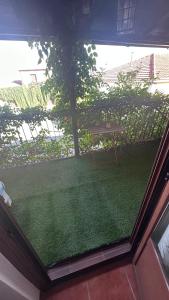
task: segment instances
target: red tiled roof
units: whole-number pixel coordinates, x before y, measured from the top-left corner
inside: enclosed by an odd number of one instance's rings
[[[125,64],[107,71],[105,72],[103,77],[105,82],[109,84],[117,81],[117,75],[121,72],[128,73],[126,72],[138,70],[137,77],[136,75],[137,80],[151,79],[153,77],[157,78],[157,80],[168,81],[169,79],[169,54],[165,54],[161,55],[157,54],[153,54],[146,56],[134,61],[130,63]]]

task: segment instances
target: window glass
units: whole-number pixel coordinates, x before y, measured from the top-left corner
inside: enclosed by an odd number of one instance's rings
[[[46,59],[39,67],[37,49],[30,48],[26,42],[0,42],[0,182],[0,193],[4,194],[4,187],[12,202],[6,201],[12,214],[46,267],[56,263],[123,240],[130,237],[142,202],[155,157],[168,120],[169,106],[169,87],[167,77],[169,73],[162,67],[169,65],[169,55],[166,49],[160,49],[79,44],[76,45],[76,55],[80,55],[76,61],[76,108],[72,109],[70,95],[63,97],[65,91],[63,87],[68,91],[57,63],[62,68],[61,60],[65,51],[52,40],[54,44],[46,43],[45,46],[51,45],[51,50],[46,53],[60,54],[60,60],[50,57],[50,63],[56,72],[51,76],[53,69],[48,72],[48,76],[41,76],[46,68]],[[20,80],[21,73],[17,70],[25,70],[23,85],[12,84],[15,79]],[[68,52],[66,51],[65,60],[69,66],[63,70],[67,74],[70,69],[70,62],[67,58]],[[38,80],[37,84],[30,84],[30,74],[34,83],[38,71]],[[159,72],[158,80],[155,73],[152,81],[152,70]],[[124,1],[128,7],[131,2]],[[4,195],[4,201],[9,198]]]

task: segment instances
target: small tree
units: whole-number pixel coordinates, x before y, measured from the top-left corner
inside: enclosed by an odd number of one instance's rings
[[[138,80],[137,77],[139,70],[133,70],[135,71],[131,71],[124,73],[125,72],[120,72],[117,77],[117,81],[116,81],[114,86],[109,88],[109,96],[119,96],[119,98],[126,97],[131,96],[129,97],[136,96],[140,96],[144,97],[146,96],[150,96],[150,94],[149,89],[154,79],[154,78],[146,80]]]
[[[72,84],[74,91],[74,97],[79,105],[82,101],[86,102],[90,101],[91,97],[90,96],[99,90],[100,85],[102,84],[101,75],[96,68],[96,60],[97,56],[96,47],[94,44],[88,44],[81,41],[75,41],[70,44],[63,39],[57,40],[52,40],[48,42],[43,41],[29,42],[30,47],[36,47],[38,51],[39,57],[38,63],[41,63],[44,59],[46,62],[46,71],[48,78],[45,84],[45,89],[47,93],[49,93],[57,108],[57,109],[61,109],[70,108],[70,99],[72,91]]]
[[[32,47],[36,47],[39,55],[39,64],[44,59],[46,60],[48,79],[45,85],[46,90],[51,96],[55,103],[57,110],[64,109],[70,109],[72,120],[72,128],[74,140],[75,154],[77,157],[79,154],[78,138],[77,117],[76,110],[82,99],[88,102],[90,99],[90,94],[97,90],[101,83],[100,76],[97,76],[96,61],[97,54],[95,45],[91,44],[86,44],[83,42],[75,39],[71,31],[69,36],[66,34],[56,40],[52,40],[48,42],[44,41],[33,42],[28,44]]]

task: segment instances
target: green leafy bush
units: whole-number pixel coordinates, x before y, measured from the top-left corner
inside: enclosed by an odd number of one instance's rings
[[[1,100],[10,104],[14,104],[15,106],[19,108],[23,108],[39,106],[45,107],[46,106],[49,99],[49,96],[46,94],[44,89],[42,85],[36,84],[37,85],[21,86],[15,87],[1,88],[0,91],[0,98]]]
[[[168,121],[169,111],[169,95],[165,95],[158,93],[152,94],[148,92],[149,82],[138,83],[134,81],[135,75],[129,74],[119,76],[119,82],[115,85],[114,89],[110,88],[103,98],[94,98],[92,105],[86,102],[78,106],[75,113],[77,120],[80,149],[82,153],[100,149],[108,149],[122,145],[139,143],[160,138]],[[51,159],[67,157],[74,155],[74,150],[72,130],[72,113],[69,108],[63,108],[56,106],[52,111],[48,111],[41,107],[28,107],[24,109],[14,110],[8,106],[0,107],[0,143],[1,165],[11,165],[36,162],[46,159]],[[52,140],[48,131],[41,130],[37,135],[37,137],[28,142],[23,142],[19,134],[19,128],[24,123],[29,125],[30,130],[35,130],[37,126],[41,126],[41,121],[50,120],[56,123],[59,129],[62,129],[63,136]],[[94,139],[90,132],[90,128],[94,126],[100,126],[107,123],[120,125],[123,128],[124,134],[116,134],[115,138],[110,135],[108,136],[101,135]]]

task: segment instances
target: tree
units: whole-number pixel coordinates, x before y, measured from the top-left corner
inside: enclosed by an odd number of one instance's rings
[[[97,74],[96,65],[96,58],[97,56],[95,44],[85,44],[84,42],[77,40],[72,36],[62,35],[64,36],[54,40],[46,41],[35,41],[28,44],[32,47],[36,47],[39,55],[39,64],[42,60],[46,60],[47,69],[46,70],[48,77],[45,86],[46,92],[50,94],[55,103],[57,110],[64,109],[70,109],[72,117],[72,127],[74,139],[75,151],[77,157],[79,153],[78,140],[77,117],[76,111],[78,106],[82,99],[88,101],[91,93],[99,88],[101,81],[101,77]]]
[[[70,96],[72,87],[69,85],[73,83],[74,89],[74,96],[79,103],[82,98],[84,100],[88,98],[93,91],[98,90],[101,83],[100,73],[96,70],[96,60],[97,56],[96,47],[94,44],[88,44],[81,41],[75,41],[70,44],[66,44],[66,41],[57,39],[48,42],[42,41],[29,42],[29,47],[36,47],[38,51],[39,57],[38,63],[41,63],[44,59],[46,62],[46,71],[48,79],[45,84],[46,92],[50,94],[55,103],[58,108],[70,108]]]
[[[154,79],[155,78],[150,79],[142,80],[141,81],[137,79],[137,75],[139,71],[140,70],[133,70],[135,71],[131,71],[124,73],[125,72],[120,72],[117,77],[117,82],[116,80],[115,86],[109,88],[109,94],[108,92],[109,97],[118,96],[119,98],[126,97],[130,97],[134,96],[138,97],[140,96],[144,97],[146,96],[150,97],[150,94],[149,89]]]

